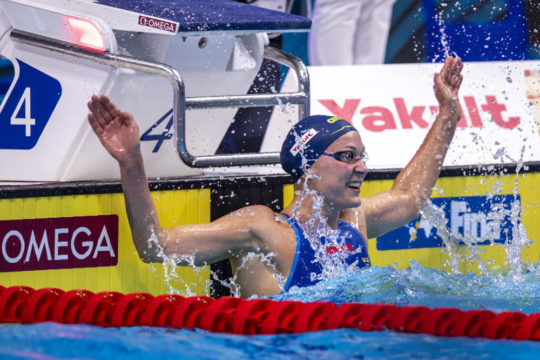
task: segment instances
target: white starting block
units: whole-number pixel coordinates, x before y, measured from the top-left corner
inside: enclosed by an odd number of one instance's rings
[[[268,45],[267,34],[309,30],[310,21],[305,18],[230,1],[178,0],[173,8],[170,1],[101,0],[97,1],[70,0],[0,0],[0,55],[13,63],[15,76],[0,109],[0,182],[36,182],[119,179],[118,166],[103,148],[87,122],[87,102],[92,94],[106,94],[123,110],[131,112],[139,125],[143,155],[149,177],[203,175],[203,168],[227,166],[274,164],[278,162],[278,148],[268,153],[215,155],[215,151],[229,126],[238,107],[267,106],[289,103],[300,105],[295,117],[309,113],[309,82],[306,69],[300,60]],[[298,80],[298,90],[290,93],[246,94],[260,68],[264,57],[293,69]]]

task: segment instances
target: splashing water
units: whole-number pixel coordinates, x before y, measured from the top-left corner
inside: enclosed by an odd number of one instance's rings
[[[446,59],[450,54],[450,47],[448,42],[447,35],[445,29],[444,22],[441,15],[436,13],[435,18],[439,27],[440,36],[440,40],[443,51],[443,59]],[[433,59],[433,62],[437,61],[438,57],[437,55],[437,57]]]
[[[238,269],[246,268],[249,261],[252,260],[257,260],[264,264],[268,268],[270,269],[273,276],[276,280],[280,289],[284,289],[287,279],[276,269],[275,254],[273,253],[264,254],[262,253],[254,253],[252,252],[247,254],[247,255],[243,257],[241,262],[237,268]],[[236,275],[233,276],[233,281],[236,280]],[[238,287],[238,295],[240,293]]]
[[[480,275],[489,276],[494,274],[493,266],[490,266],[490,260],[484,262],[479,255],[486,251],[478,245],[488,242],[490,246],[501,246],[506,256],[505,262],[501,269],[507,277],[512,278],[516,284],[523,282],[524,274],[537,271],[539,265],[531,264],[525,265],[522,258],[523,250],[531,245],[533,241],[528,236],[524,226],[519,219],[523,210],[518,191],[520,171],[523,166],[523,155],[526,147],[522,147],[520,158],[516,161],[507,154],[500,154],[500,157],[505,156],[517,165],[513,188],[510,202],[506,206],[495,198],[503,193],[503,184],[501,178],[496,182],[486,196],[485,206],[490,206],[484,217],[474,219],[487,225],[487,231],[482,231],[480,236],[465,233],[466,237],[455,231],[450,231],[447,226],[448,221],[442,208],[435,206],[430,200],[421,214],[437,229],[437,233],[442,239],[449,256],[448,265],[453,273],[459,273],[459,267],[461,263],[476,264],[477,268],[471,270],[476,270]],[[495,244],[500,236],[503,229],[508,236],[502,244]],[[462,251],[462,245],[467,251]],[[466,213],[470,213],[470,209],[467,209]],[[500,148],[496,153],[501,153]]]
[[[383,268],[375,266],[362,269],[358,272],[338,276],[305,288],[292,288],[289,292],[271,297],[275,300],[301,301],[305,302],[322,301],[327,301],[339,304],[355,302],[371,304],[394,304],[399,306],[412,305],[421,305],[431,307],[448,307],[459,308],[463,310],[486,309],[496,312],[503,311],[517,311],[527,313],[533,313],[538,312],[538,303],[540,299],[540,271],[523,274],[521,283],[517,284],[513,278],[501,274],[490,276],[479,276],[473,273],[463,274],[451,273],[441,270],[426,268],[411,260],[410,267],[404,270],[395,269],[389,266]]]
[[[168,293],[186,296],[198,296],[197,291],[193,290],[198,286],[194,283],[190,283],[179,275],[177,270],[181,266],[186,266],[192,268],[196,275],[200,275],[206,265],[197,266],[194,254],[173,254],[169,255],[165,253],[164,248],[160,245],[156,235],[153,233],[148,241],[151,248],[157,249],[157,257],[162,260],[162,265],[163,281],[168,287]],[[287,279],[276,269],[275,254],[271,253],[265,254],[261,252],[250,252],[243,256],[236,270],[246,269],[250,261],[257,260],[264,264],[270,269],[280,288],[283,289]],[[217,273],[210,270],[210,278],[205,280],[205,294],[209,296],[213,282],[217,282],[229,290],[232,296],[241,297],[241,290],[239,284],[236,283],[237,275],[235,274],[230,278],[226,279],[222,279]],[[230,216],[239,216],[254,215],[254,211],[249,208],[245,208],[230,214]],[[151,271],[159,276],[159,270],[151,263]],[[245,229],[238,229],[238,231],[245,231]],[[182,239],[176,239],[177,243]]]
[[[434,14],[434,18],[437,24],[437,30],[441,36],[436,37],[440,43],[440,48],[441,54],[437,53],[432,59],[432,62],[436,62],[447,58],[451,55],[457,58],[458,54],[454,51],[452,51],[449,39],[451,37],[447,34],[447,30],[444,17],[447,21],[451,21],[452,14],[455,11],[459,11],[462,9],[458,1],[453,5],[457,6],[448,11],[444,9],[448,4],[444,3],[440,3],[439,13]]]
[[[292,217],[297,220],[300,227],[315,253],[315,261],[320,264],[322,269],[321,273],[311,273],[311,281],[324,281],[332,278],[338,275],[345,274],[356,269],[356,264],[347,264],[346,260],[353,252],[329,252],[325,250],[329,247],[334,247],[339,249],[346,241],[345,235],[340,233],[340,231],[332,229],[328,224],[327,219],[322,213],[325,198],[315,190],[309,189],[308,185],[309,179],[318,179],[319,177],[307,171],[305,161],[302,165],[305,170],[306,175],[302,185],[302,189],[294,193],[300,196],[292,211]],[[300,210],[304,201],[311,201],[312,212],[309,218],[304,221],[300,221]],[[354,251],[359,251],[362,249],[357,249]]]
[[[171,255],[167,255],[164,250],[164,248],[160,245],[156,234],[153,234],[148,241],[151,245],[153,247],[157,249],[157,257],[162,259],[163,278],[164,282],[168,287],[168,294],[176,294],[184,296],[193,296],[197,294],[192,289],[191,284],[178,275],[177,269],[179,264],[186,264],[194,269],[196,274],[200,274],[202,267],[195,265],[195,255],[177,255],[179,254]],[[152,262],[151,264],[151,269],[154,274],[158,274],[158,271]]]

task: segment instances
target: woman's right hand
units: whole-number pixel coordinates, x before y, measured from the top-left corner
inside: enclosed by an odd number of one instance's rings
[[[140,154],[140,148],[139,131],[138,126],[130,113],[120,111],[105,95],[98,96],[94,95],[88,105],[90,112],[88,116],[89,123],[103,145],[110,154],[122,165],[128,164],[131,159],[136,159],[138,154]]]

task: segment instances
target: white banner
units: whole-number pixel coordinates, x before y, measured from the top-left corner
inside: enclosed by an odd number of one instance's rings
[[[373,168],[400,168],[406,165],[420,145],[437,113],[438,106],[433,89],[433,75],[440,70],[442,64],[401,64],[397,65],[380,65],[309,67],[311,87],[311,114],[333,114],[351,121],[359,130],[370,157],[369,166]],[[497,62],[465,63],[463,71],[464,80],[460,92],[460,100],[463,110],[463,115],[445,161],[445,166],[461,166],[487,164],[540,161],[540,62],[536,61],[518,62]],[[292,90],[292,85],[286,84],[287,89]]]

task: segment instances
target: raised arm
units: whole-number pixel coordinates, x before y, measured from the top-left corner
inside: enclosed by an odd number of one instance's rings
[[[376,237],[403,225],[417,217],[420,211],[425,206],[440,172],[446,154],[461,116],[461,108],[458,97],[458,92],[463,78],[461,72],[463,65],[459,57],[455,58],[449,57],[445,62],[440,72],[434,76],[434,88],[436,97],[439,103],[439,113],[420,147],[408,164],[399,174],[390,190],[365,199],[359,210],[365,215],[368,237]]]
[[[258,237],[247,224],[258,224],[251,216],[263,215],[267,218],[274,215],[266,214],[265,209],[246,210],[243,216],[226,216],[210,224],[206,224],[161,228],[148,185],[141,152],[138,127],[131,114],[121,111],[105,96],[93,96],[88,105],[90,112],[88,119],[92,128],[105,148],[119,163],[127,214],[135,247],[144,262],[162,262],[161,255],[176,256],[179,263],[204,264],[223,259],[241,249],[249,249],[258,247]]]

